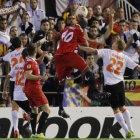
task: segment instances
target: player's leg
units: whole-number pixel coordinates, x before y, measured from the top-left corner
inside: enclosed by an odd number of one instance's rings
[[[121,90],[119,94],[119,101],[120,109],[122,113],[124,119],[128,127],[128,129],[131,133],[133,137],[135,135],[133,129],[132,125],[131,118],[129,111],[126,109],[125,104],[125,93],[124,84],[122,81],[119,86],[121,87],[120,90]]]
[[[64,118],[69,118],[70,117],[65,111],[63,107],[63,96],[64,92],[65,80],[61,82],[59,82],[59,83],[57,91],[57,95],[59,106],[59,111],[58,112],[59,116],[62,116]]]
[[[133,129],[131,118],[129,110],[124,106],[121,106],[120,109],[122,113],[124,119],[127,125],[129,132],[131,132],[131,136],[135,136]]]
[[[97,88],[95,77],[94,73],[90,71],[88,66],[87,65],[87,64],[83,58],[77,54],[73,53],[72,55],[71,53],[71,59],[69,60],[70,62],[69,61],[68,66],[70,65],[72,67],[77,68],[80,72],[81,70],[82,76],[84,82],[85,78],[89,86],[88,92],[87,96],[91,99],[94,99],[94,101],[96,97],[96,99],[99,98],[97,99],[102,98],[100,99],[105,98],[106,98],[111,94],[107,93],[100,93]]]
[[[11,115],[12,113],[12,119],[14,130],[14,136],[15,138],[19,138],[19,134],[18,125],[18,118],[19,120],[18,116],[18,112],[19,108],[15,101],[12,101],[12,110]]]
[[[13,97],[14,93],[15,82],[14,81],[10,81],[10,90],[9,90],[11,98],[12,108],[11,117],[12,115],[12,120],[14,128],[14,136],[15,138],[19,138],[20,136],[19,137],[18,123],[18,114],[19,106],[15,103],[17,102],[13,101]]]
[[[55,56],[55,58],[56,70],[59,82],[57,89],[57,97],[59,105],[59,109],[58,114],[64,118],[68,118],[70,117],[65,111],[63,107],[63,95],[65,82],[66,74],[66,63],[68,63],[63,61],[66,60],[67,56]]]
[[[45,104],[45,105],[40,106],[40,110],[43,111],[40,117],[39,122],[38,128],[37,131],[37,137],[41,138],[45,138],[44,133],[43,135],[44,131],[44,127],[47,121],[48,117],[50,113],[50,111],[49,104]]]
[[[38,113],[38,108],[32,108],[30,119],[32,131],[32,133],[31,137],[35,137],[36,133],[37,117]]]
[[[111,93],[111,96],[109,98],[109,102],[113,110],[115,118],[120,125],[124,130],[126,134],[126,136],[128,135],[129,137],[129,131],[124,119],[122,113],[121,113],[119,108],[120,104],[119,97],[120,92],[122,92],[123,88],[123,86],[121,89],[121,83],[120,83],[113,85],[109,85],[105,86],[105,90]]]
[[[113,110],[115,118],[120,125],[124,130],[126,134],[126,138],[131,138],[132,137],[132,133],[129,131],[124,119],[122,114],[119,109],[120,108],[113,108]]]
[[[28,100],[23,101],[19,101],[15,100],[15,101],[22,110],[22,112],[24,120],[28,121],[29,123],[30,121],[31,108],[30,108]]]

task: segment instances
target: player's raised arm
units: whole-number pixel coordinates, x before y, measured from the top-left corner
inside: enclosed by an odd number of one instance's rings
[[[82,46],[79,45],[79,49],[86,52],[91,53],[95,55],[99,54],[97,53],[97,49],[94,49],[90,47],[86,47]]]

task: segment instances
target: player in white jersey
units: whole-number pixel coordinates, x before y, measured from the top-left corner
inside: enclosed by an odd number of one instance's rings
[[[10,69],[13,70],[16,65],[24,62],[22,56],[22,54],[21,54],[24,48],[22,47],[21,42],[19,39],[20,38],[14,38],[15,42],[15,46],[14,44],[15,50],[11,52],[10,52],[3,57],[3,61],[8,61],[10,64]],[[10,94],[12,102],[12,119],[15,130],[14,133],[16,138],[18,131],[15,129],[19,129],[17,128],[18,124],[18,110],[19,108],[17,104],[13,99],[13,94],[14,90],[15,80],[14,78],[10,78]],[[6,96],[6,89],[5,87],[3,94],[3,96]],[[24,111],[23,113],[24,117],[27,117],[27,114],[26,116]],[[8,79],[8,77],[6,77],[5,82],[6,83]]]
[[[132,138],[130,137],[134,136],[134,132],[132,126],[132,124],[130,118],[130,114],[128,110],[126,109],[125,104],[125,96],[124,83],[124,79],[123,75],[126,68],[127,67],[131,69],[138,69],[136,70],[140,71],[140,65],[138,65],[129,58],[129,57],[122,53],[126,45],[125,44],[123,40],[117,39],[112,45],[112,49],[101,49],[99,50],[87,47],[85,48],[79,46],[79,50],[80,49],[87,52],[92,53],[99,56],[103,58],[103,66],[104,82],[106,91],[110,92],[111,94],[110,98],[109,96],[109,101],[114,112],[115,117],[118,122],[125,131],[127,139],[128,138]]]

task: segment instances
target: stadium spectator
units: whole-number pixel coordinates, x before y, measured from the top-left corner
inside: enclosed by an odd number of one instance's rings
[[[102,14],[103,14],[103,18],[105,22],[105,23],[109,24],[110,20],[110,12],[111,12],[110,8],[106,7],[108,8],[104,8]]]
[[[138,23],[139,25],[138,21],[132,19],[131,21],[130,19],[130,30],[129,30],[125,32],[124,33],[124,38],[125,42],[127,42],[126,48],[125,49],[124,54],[128,55],[135,63],[139,64],[139,55],[137,50],[139,50],[140,46],[140,32],[138,32]],[[127,75],[129,79],[138,79],[138,74],[140,73],[136,70],[132,70],[128,68],[127,67],[125,74],[126,77]]]
[[[40,40],[44,38],[46,39],[46,43],[45,43],[37,48],[37,58],[41,56],[43,52],[43,51],[47,51],[48,49],[48,44],[47,39],[48,41],[48,37],[47,35],[50,28],[49,21],[47,19],[43,19],[41,22],[40,30],[38,30],[34,37],[33,43],[35,43]],[[45,74],[46,70],[46,65],[52,58],[46,53],[45,57],[43,61],[39,66],[40,71],[40,75],[44,76],[43,75]],[[41,83],[41,85],[43,85],[45,81],[42,80]]]
[[[59,32],[64,29],[66,25],[65,20],[61,17],[59,18],[58,18],[55,29],[56,29],[57,32]]]
[[[54,19],[50,18],[49,19],[50,29],[54,29],[55,25],[55,23]]]
[[[10,29],[9,36],[10,34],[10,41],[7,45],[7,46],[9,50],[9,51],[13,51],[15,48],[14,46],[13,48],[12,42],[13,38],[20,36],[19,35],[19,34],[18,30],[16,26],[12,26]]]
[[[89,36],[90,40],[97,41],[95,42],[104,43],[105,45],[105,40],[109,37],[113,28],[113,23],[114,13],[113,11],[110,15],[111,22],[110,20],[109,26],[106,31],[104,35],[103,33],[100,37],[99,34],[99,29],[97,25],[95,26],[91,26],[89,30]],[[98,26],[99,24],[99,23],[96,19]]]
[[[29,38],[28,38],[27,34],[23,33],[22,34],[21,33],[19,37],[21,41],[21,43],[24,48],[28,46],[29,42]]]
[[[28,11],[27,11],[30,17],[30,21],[33,25],[35,28],[35,32],[41,29],[40,28],[40,27],[42,19],[43,19],[47,16],[45,16],[45,11],[44,11],[41,9],[39,9],[37,3],[38,5],[37,1],[38,3],[38,0],[30,0],[30,5],[31,9]]]
[[[75,14],[77,9],[79,5],[79,0],[69,0],[69,4],[67,8],[63,13],[62,16],[64,19],[67,25],[68,23],[68,17],[70,14],[75,16],[76,19],[76,15]],[[77,23],[77,22],[76,21],[76,23]]]
[[[76,22],[76,17],[73,15],[69,14],[68,19],[67,26],[71,26],[76,24],[77,20]]]
[[[22,21],[19,28],[18,28],[20,35],[21,33],[25,33],[29,36],[27,37],[33,37],[33,36],[35,32],[33,24],[30,22],[30,18],[28,13],[25,13],[21,15],[21,21]]]
[[[8,42],[9,44],[10,38],[6,31],[7,30],[8,22],[7,24],[7,19],[4,17],[0,16],[0,46],[1,44],[0,49],[1,47],[0,51],[1,49],[0,54],[1,56],[0,57],[4,57],[2,56],[6,55],[8,47],[7,49],[7,46]],[[2,71],[2,75],[7,75],[9,71],[9,64],[6,62],[5,62],[1,64]],[[6,102],[3,100],[1,94],[0,97],[0,103],[1,101],[0,105],[2,106],[6,106]],[[1,78],[1,91],[3,91],[3,86],[5,78]]]
[[[16,12],[10,15],[8,19],[8,22],[10,26],[16,26],[18,29],[21,23],[21,19],[20,15],[21,17],[21,12],[23,12],[22,8],[21,10],[19,10]],[[16,5],[20,5],[21,3],[21,1],[19,0],[14,0],[12,5],[15,6]]]
[[[136,12],[132,13],[131,17],[132,15],[132,19],[133,19],[139,22],[138,29],[139,33],[140,31],[140,13]]]
[[[115,21],[119,22],[121,20],[125,20],[125,18],[124,9],[119,7],[116,11],[115,20]]]

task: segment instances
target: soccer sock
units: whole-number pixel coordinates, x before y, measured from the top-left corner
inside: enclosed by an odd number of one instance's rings
[[[44,126],[45,124],[49,115],[48,113],[44,112],[43,112],[40,118],[38,127],[37,132],[37,134],[44,133],[42,132],[44,128]]]
[[[18,131],[18,109],[17,108],[13,108],[12,111],[12,120],[14,128],[14,131]]]
[[[115,117],[117,121],[121,126],[124,130],[126,134],[129,132],[128,128],[126,124],[120,111],[116,112],[114,112]]]
[[[132,123],[130,118],[130,114],[128,110],[125,108],[122,112],[123,117],[128,127],[129,132],[130,131],[133,131]]]
[[[99,92],[97,88],[95,78],[94,73],[93,73],[89,71],[89,73],[88,71],[85,75],[85,77],[88,82],[89,87],[87,96],[91,99],[93,99],[94,92],[95,94]]]
[[[63,109],[63,94],[60,93],[64,91],[64,86],[63,85],[59,85],[57,91],[58,101],[59,105],[59,109]]]
[[[31,122],[32,134],[35,134],[36,133],[36,129],[37,119],[37,114],[33,113],[31,113],[31,117],[30,118]]]

